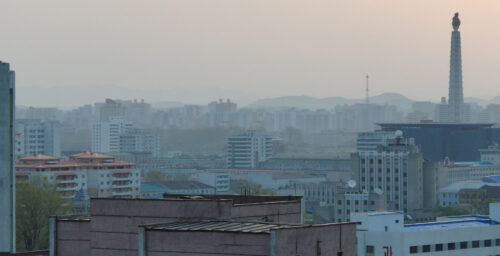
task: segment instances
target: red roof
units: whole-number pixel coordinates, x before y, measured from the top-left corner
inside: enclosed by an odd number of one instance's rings
[[[95,158],[106,159],[114,159],[114,157],[113,156],[101,153],[94,152],[88,151],[84,151],[86,152],[83,152],[71,155],[70,158],[92,158],[97,159]]]
[[[34,155],[22,157],[19,159],[20,161],[31,160],[60,160],[60,158],[58,157],[42,154],[36,154]]]

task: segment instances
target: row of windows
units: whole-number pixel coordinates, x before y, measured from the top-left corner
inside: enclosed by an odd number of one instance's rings
[[[494,241],[495,246],[500,246],[500,239],[493,240],[495,241],[489,240],[484,240],[466,241],[449,243],[441,244],[443,243],[431,245],[415,246],[409,246],[409,253],[412,254],[423,252],[423,253],[428,252],[441,251],[448,250],[467,249],[471,248],[490,247],[492,246]]]

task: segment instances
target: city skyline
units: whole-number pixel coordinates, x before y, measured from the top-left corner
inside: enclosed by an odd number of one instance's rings
[[[151,2],[138,6],[132,2],[111,2],[96,9],[93,2],[74,4],[52,1],[44,4],[32,3],[34,8],[23,8],[23,3],[6,1],[0,20],[6,25],[2,30],[7,36],[0,44],[2,58],[11,63],[23,75],[18,82],[19,91],[29,88],[77,88],[110,85],[136,90],[163,92],[162,97],[168,101],[177,100],[196,103],[201,100],[182,93],[191,90],[210,91],[217,87],[221,98],[231,98],[239,102],[279,96],[306,95],[317,97],[336,96],[362,99],[364,92],[364,78],[367,73],[371,76],[371,96],[393,91],[416,99],[436,102],[447,93],[449,50],[448,36],[450,15],[458,11],[467,21],[462,30],[466,39],[463,44],[464,71],[465,95],[487,99],[500,92],[491,76],[495,71],[495,63],[500,54],[492,50],[500,41],[500,36],[492,30],[500,21],[489,18],[495,15],[495,3],[458,1],[433,2],[430,10],[428,1],[408,5],[391,0],[384,5],[362,1],[347,3],[316,3],[307,5],[299,2],[274,1],[266,5],[258,3],[246,4],[223,1],[216,1],[209,4],[201,2]],[[65,94],[60,101],[71,102]],[[60,24],[60,19],[66,19],[65,24]],[[73,16],[76,7],[79,12]],[[36,106],[48,105],[32,103]]]

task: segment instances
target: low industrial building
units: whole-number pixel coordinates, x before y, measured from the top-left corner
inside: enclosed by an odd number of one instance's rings
[[[355,236],[356,223],[334,223],[319,225],[281,224],[257,222],[225,221],[199,221],[197,222],[182,222],[141,226],[139,233],[139,255],[222,255],[274,255],[278,256],[301,255],[333,255],[352,256],[356,255]]]
[[[359,256],[406,255],[438,255],[442,256],[473,255],[500,255],[500,204],[490,204],[490,216],[462,216],[438,218],[436,222],[409,224],[404,224],[404,213],[398,212],[355,213],[350,216],[352,220],[360,223],[357,228],[357,251]]]
[[[494,182],[486,182],[487,178],[480,181],[470,181],[456,182],[445,187],[439,190],[439,202],[440,206],[446,206],[469,205],[475,202],[488,199],[499,200],[500,198],[500,183]]]
[[[159,223],[215,221],[264,222],[278,224],[287,224],[291,223],[300,224],[303,218],[302,198],[291,196],[266,196],[214,195],[210,196],[170,195],[166,194],[162,199],[103,198],[92,198],[89,216],[63,217],[54,217],[50,219],[51,255],[96,256],[121,256],[138,255],[138,231],[140,225],[148,225]]]

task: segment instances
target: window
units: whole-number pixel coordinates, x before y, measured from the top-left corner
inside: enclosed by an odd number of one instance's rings
[[[468,247],[468,242],[467,241],[463,241],[461,242],[460,243],[460,249],[467,249]]]
[[[435,247],[435,251],[443,251],[443,244],[436,244]]]
[[[366,253],[374,253],[374,246],[368,245],[366,247]]]
[[[496,246],[500,246],[500,239],[496,239]]]
[[[411,246],[409,252],[410,250],[410,254],[413,254],[418,253],[418,247],[416,246]]]
[[[423,252],[430,252],[430,245],[424,245],[423,248]]]
[[[492,245],[491,241],[492,240],[484,240],[484,247],[491,247],[491,243]]]
[[[472,241],[472,248],[479,248],[479,244],[480,244],[478,240],[474,241]]]
[[[455,250],[455,243],[448,243],[447,249],[450,250]]]

